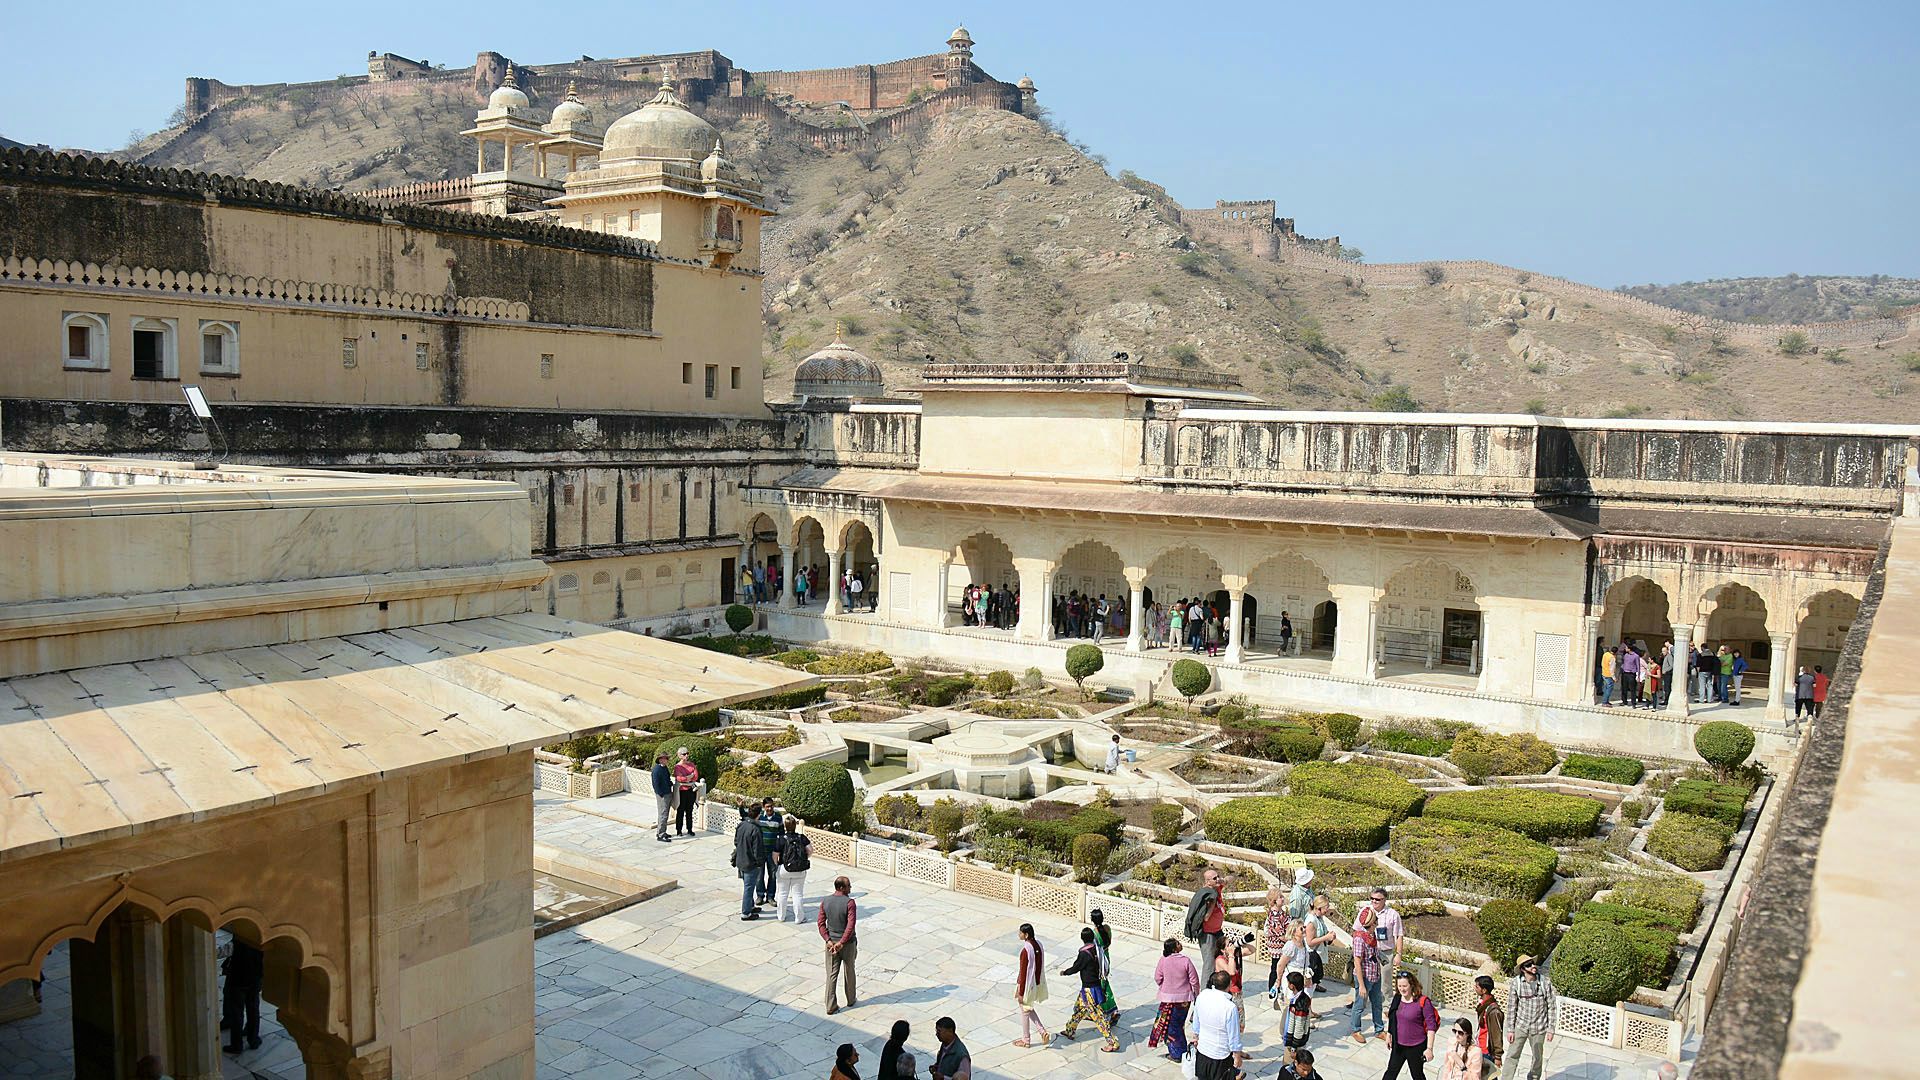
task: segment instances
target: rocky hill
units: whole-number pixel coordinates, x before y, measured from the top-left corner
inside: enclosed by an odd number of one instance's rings
[[[1773,323],[1808,323],[1872,317],[1920,303],[1920,280],[1883,276],[1804,276],[1792,274],[1781,277],[1736,278],[1674,284],[1625,286],[1618,291],[1682,311],[1738,322]]]
[[[1920,374],[1920,338],[1899,322],[1858,326],[1797,342],[1783,328],[1737,327],[1621,294],[1475,262],[1364,268],[1317,256],[1278,262],[1192,236],[1171,205],[1140,184],[1129,187],[1035,119],[996,110],[968,108],[875,148],[832,153],[774,135],[765,121],[749,119],[727,131],[732,156],[763,179],[782,210],[765,237],[767,362],[774,387],[841,325],[849,341],[884,363],[895,386],[913,381],[923,359],[1133,358],[1229,370],[1270,401],[1304,407],[1533,411],[1577,415],[1890,420],[1910,418]],[[225,105],[195,130],[164,132],[131,149],[148,161],[354,190],[461,175],[471,167],[472,147],[458,135],[475,109],[469,94],[449,85],[411,97],[249,100]],[[644,85],[625,98],[589,99],[603,123],[651,96]]]

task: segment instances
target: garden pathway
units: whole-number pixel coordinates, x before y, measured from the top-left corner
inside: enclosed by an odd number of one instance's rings
[[[909,1046],[926,1066],[935,1017],[953,1015],[973,1055],[978,1080],[1179,1077],[1178,1067],[1144,1043],[1155,1010],[1151,975],[1161,949],[1153,942],[1123,935],[1115,940],[1113,985],[1123,1007],[1121,1053],[1099,1053],[1097,1035],[1082,1029],[1077,1041],[1029,1051],[1009,1046],[1020,1026],[1010,999],[1017,925],[1032,921],[1057,973],[1077,947],[1078,923],[817,860],[808,882],[808,918],[836,874],[850,874],[860,911],[859,1006],[827,1017],[822,1003],[821,947],[814,927],[738,919],[739,884],[727,863],[731,842],[719,832],[662,845],[650,837],[652,798],[624,795],[577,803],[541,795],[536,806],[536,837],[542,842],[624,862],[680,881],[676,891],[536,941],[538,1073],[540,1078],[695,1077],[728,1080],[826,1077],[839,1042],[860,1047],[863,1076],[870,1074],[892,1021],[906,1018],[914,1027]],[[1561,1039],[1553,1050],[1547,1075],[1554,1080],[1641,1080],[1657,1062],[1643,1055]],[[1384,1072],[1386,1049],[1378,1042],[1361,1047],[1344,1038],[1344,1009],[1317,1026],[1311,1043],[1329,1080],[1370,1080]],[[1249,980],[1248,1076],[1266,1079],[1280,1068],[1277,1014],[1263,1007],[1264,972]],[[1070,1011],[1070,980],[1054,975],[1043,1017],[1056,1033]]]

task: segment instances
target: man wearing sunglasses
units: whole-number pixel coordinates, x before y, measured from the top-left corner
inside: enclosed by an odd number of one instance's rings
[[[1557,999],[1551,983],[1540,975],[1538,960],[1530,955],[1521,955],[1516,966],[1517,974],[1510,982],[1506,1032],[1507,1050],[1499,1080],[1511,1080],[1516,1075],[1523,1050],[1530,1047],[1532,1052],[1527,1080],[1539,1080],[1544,1070],[1545,1042],[1552,1041],[1557,1012]]]

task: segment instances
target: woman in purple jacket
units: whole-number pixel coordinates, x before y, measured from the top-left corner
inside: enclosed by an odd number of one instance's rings
[[[1389,1005],[1385,1038],[1391,1052],[1383,1080],[1396,1080],[1404,1063],[1412,1080],[1425,1080],[1424,1063],[1433,1059],[1433,1037],[1440,1027],[1440,1019],[1431,999],[1426,996],[1418,979],[1413,973],[1403,970],[1396,973],[1395,995]]]

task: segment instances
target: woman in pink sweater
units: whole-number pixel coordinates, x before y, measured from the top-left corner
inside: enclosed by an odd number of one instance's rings
[[[1176,1062],[1181,1060],[1188,1048],[1185,1028],[1188,1012],[1198,993],[1199,981],[1197,972],[1191,960],[1182,954],[1182,945],[1178,938],[1170,937],[1163,942],[1163,957],[1156,967],[1154,979],[1158,987],[1159,1009],[1147,1044],[1152,1047],[1165,1040],[1170,1058]]]

